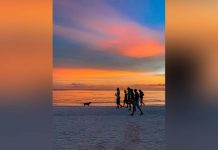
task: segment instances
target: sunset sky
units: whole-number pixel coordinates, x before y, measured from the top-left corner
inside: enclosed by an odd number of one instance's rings
[[[83,89],[108,88],[132,86],[141,86],[145,87],[165,84],[165,36],[165,12],[165,4],[164,0],[139,0],[135,1],[131,0],[94,0],[90,1],[86,0],[54,0],[53,45],[53,59],[54,64],[53,75],[54,89]]]

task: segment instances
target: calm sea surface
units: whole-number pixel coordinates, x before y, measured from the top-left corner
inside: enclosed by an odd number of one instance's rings
[[[53,105],[56,106],[80,106],[85,102],[92,102],[92,106],[115,106],[116,99],[115,96],[115,92],[117,91],[107,90],[61,90],[54,90],[53,93]],[[146,105],[164,105],[165,103],[165,91],[144,91],[145,96],[144,97],[144,101]],[[121,92],[121,103],[123,103],[123,99],[124,95],[122,91]]]

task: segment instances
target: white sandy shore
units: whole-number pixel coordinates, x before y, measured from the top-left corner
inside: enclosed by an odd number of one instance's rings
[[[124,108],[117,110],[113,107],[78,107],[54,107],[53,111],[54,131],[54,148],[52,149],[59,150],[163,150],[165,146],[165,126],[164,115],[165,111],[164,106],[148,106],[143,108],[144,115],[139,117],[139,111],[136,112],[135,116],[129,116],[130,113],[128,109]]]

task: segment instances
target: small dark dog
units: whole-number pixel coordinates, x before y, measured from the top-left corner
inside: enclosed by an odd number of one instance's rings
[[[91,102],[86,102],[88,103],[84,103],[84,106],[87,106],[85,105],[90,106]]]

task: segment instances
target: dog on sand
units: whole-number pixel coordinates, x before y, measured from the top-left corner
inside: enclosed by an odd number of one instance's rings
[[[82,103],[85,105],[83,106],[90,106],[91,102]]]

